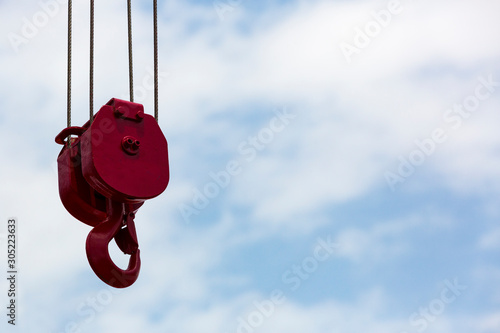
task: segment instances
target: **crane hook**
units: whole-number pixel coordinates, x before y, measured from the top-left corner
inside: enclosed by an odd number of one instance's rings
[[[126,205],[123,203],[108,199],[107,206],[108,217],[101,223],[94,227],[87,237],[86,244],[86,253],[91,267],[97,276],[106,283],[116,288],[124,288],[130,286],[137,280],[139,273],[141,264],[134,221],[134,214],[127,212]],[[108,248],[109,242],[116,237],[117,244],[123,252],[130,255],[129,264],[127,269],[123,270],[116,266],[110,256]]]

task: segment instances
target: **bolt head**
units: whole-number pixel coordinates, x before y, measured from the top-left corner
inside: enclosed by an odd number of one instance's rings
[[[115,114],[119,116],[123,116],[125,113],[125,109],[121,106],[117,107],[115,110]]]

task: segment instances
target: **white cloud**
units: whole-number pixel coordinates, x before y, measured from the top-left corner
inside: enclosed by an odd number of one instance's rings
[[[407,234],[413,231],[417,228],[423,226],[423,222],[414,217],[403,220],[376,224],[370,228],[363,229],[357,228],[348,228],[340,232],[336,240],[340,244],[337,255],[348,259],[358,263],[362,263],[365,268],[370,265],[374,265],[380,262],[386,262],[398,257],[403,256],[411,250],[411,246],[408,242]]]
[[[297,120],[277,142],[268,148],[270,152],[253,163],[233,192],[238,203],[255,207],[255,218],[265,221],[271,220],[283,226],[301,228],[293,223],[293,216],[310,213],[327,205],[341,202],[366,193],[375,187],[383,186],[383,174],[394,165],[399,154],[405,154],[414,149],[413,141],[428,136],[436,126],[441,125],[443,112],[460,94],[450,94],[450,90],[466,92],[476,78],[470,76],[446,80],[430,87],[430,79],[418,76],[426,67],[439,66],[443,61],[453,66],[469,68],[477,67],[477,59],[487,59],[500,51],[494,45],[476,37],[485,35],[496,26],[486,9],[492,2],[485,1],[483,6],[462,2],[434,4],[430,20],[427,4],[408,5],[403,13],[395,19],[373,46],[363,51],[358,60],[349,66],[337,47],[347,26],[354,28],[375,6],[365,2],[362,11],[359,4],[320,3],[314,6],[300,6],[285,19],[267,24],[265,32],[257,31],[248,37],[230,36],[227,43],[220,51],[224,54],[248,44],[246,52],[231,62],[231,71],[218,73],[243,73],[244,79],[231,83],[231,103],[238,99],[246,100],[261,96],[276,102],[286,103],[298,116]],[[455,167],[464,165],[462,153],[453,155],[461,158],[461,163],[443,164],[445,170],[437,169],[442,173],[450,172]],[[466,19],[482,22],[474,33],[461,22]],[[474,137],[492,145],[496,144],[490,137],[481,139],[482,134],[475,132]],[[483,174],[488,179],[494,176],[491,171]],[[244,89],[238,90],[243,81]],[[425,19],[424,26],[418,23]]]
[[[479,247],[484,250],[495,250],[500,248],[500,228],[497,228],[492,230],[481,236],[478,243]]]
[[[478,329],[484,332],[494,332],[498,331],[499,328],[500,330],[500,314],[498,313],[492,313],[492,314],[484,316],[480,322],[478,324]]]

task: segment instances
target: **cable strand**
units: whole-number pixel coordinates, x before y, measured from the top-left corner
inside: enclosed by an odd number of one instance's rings
[[[158,22],[157,0],[153,0],[154,10],[154,109],[155,119],[158,123],[159,104],[158,99],[158,42],[158,25],[157,20]]]
[[[129,59],[129,79],[130,101],[134,102],[133,80],[133,64],[132,43],[132,21],[131,4],[131,0],[128,0],[127,4],[128,10],[128,37]]]
[[[89,117],[90,123],[92,123],[94,114],[94,110],[93,106],[94,102],[94,96],[93,92],[94,88],[94,0],[91,0],[90,3],[90,58],[89,71],[90,69],[89,78]]]
[[[68,28],[67,57],[68,55],[67,64],[67,127],[71,127],[71,96],[72,74],[72,0],[68,0]]]

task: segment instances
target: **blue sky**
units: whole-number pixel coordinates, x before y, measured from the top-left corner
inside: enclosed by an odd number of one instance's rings
[[[500,192],[499,167],[500,47],[496,40],[499,4],[495,0],[464,1],[222,1],[162,1],[160,5],[160,125],[169,143],[171,179],[166,192],[142,206],[136,218],[143,267],[137,283],[124,290],[111,290],[94,275],[87,262],[84,246],[90,228],[69,216],[58,198],[56,160],[60,148],[53,139],[66,124],[66,8],[59,1],[36,1],[0,1],[0,135],[1,219],[19,218],[19,325],[13,329],[3,318],[1,332],[168,332],[251,333],[255,332],[492,333],[500,331],[500,267]],[[113,97],[127,98],[126,5],[116,1],[96,4],[96,51],[95,110]],[[88,2],[74,0],[73,124],[82,125],[88,116]],[[149,85],[152,65],[151,2],[138,0],[134,4],[134,54],[136,98],[152,114],[153,93]],[[127,258],[111,247],[112,256],[121,266],[126,265]],[[6,304],[7,281],[0,283],[2,303]],[[5,249],[6,225],[2,224],[0,239]],[[0,259],[4,270],[7,253],[2,249]]]

